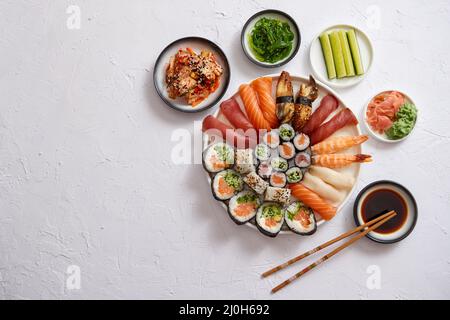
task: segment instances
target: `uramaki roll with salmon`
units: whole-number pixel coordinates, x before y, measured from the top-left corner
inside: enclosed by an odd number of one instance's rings
[[[254,192],[250,190],[245,190],[232,197],[229,202],[228,207],[228,212],[231,218],[236,224],[240,225],[245,223],[252,219],[255,215],[261,203],[260,197]]]

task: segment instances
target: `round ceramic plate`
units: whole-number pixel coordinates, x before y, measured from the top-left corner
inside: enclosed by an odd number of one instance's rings
[[[402,240],[408,236],[413,230],[416,224],[418,216],[418,210],[416,201],[410,191],[403,186],[395,182],[386,180],[374,182],[365,187],[358,195],[354,203],[353,211],[355,224],[359,226],[365,223],[362,217],[361,207],[367,196],[374,191],[381,189],[387,189],[395,192],[402,197],[405,203],[407,214],[406,219],[402,226],[399,229],[392,233],[386,234],[378,233],[374,231],[368,233],[366,236],[373,241],[381,243],[394,243]],[[387,208],[385,209],[389,210],[391,209]]]
[[[360,170],[360,163],[355,163],[348,167],[334,170],[345,173],[353,177],[355,181],[352,190],[342,191],[346,193],[344,200],[337,205],[338,216],[340,211],[344,207],[349,200],[356,186]],[[316,81],[319,91],[319,96],[313,104],[313,111],[319,106],[321,100],[325,95],[330,94],[334,95],[338,100],[340,105],[338,109],[329,116],[325,121],[327,121],[343,108],[348,107],[338,94],[327,86],[318,81]],[[344,127],[336,132],[331,136],[337,136],[360,135],[361,131],[359,125],[358,125]],[[293,76],[291,75],[292,82],[294,89],[294,93],[296,93],[302,83],[308,83],[310,77]],[[210,136],[206,134],[203,134],[203,151],[213,142],[221,141],[221,138],[217,139],[217,136]],[[362,153],[362,148],[359,144],[340,153],[358,154]],[[218,109],[213,115],[223,122],[231,126],[224,115],[221,112],[219,107]],[[269,75],[266,77],[272,77],[273,81],[272,94],[275,96],[276,85],[278,80],[279,74]],[[241,107],[242,111],[246,114],[242,100],[237,92],[233,96]],[[293,234],[286,225],[285,222],[280,234]],[[256,229],[255,220],[254,218],[245,224],[255,229]],[[320,226],[324,221],[316,213],[317,225]],[[205,171],[208,182],[210,185],[213,175]],[[220,203],[227,212],[227,206],[224,202],[220,202]]]
[[[310,61],[314,75],[321,81],[330,86],[337,88],[344,88],[353,86],[362,81],[371,69],[373,58],[373,48],[369,38],[364,32],[357,28],[349,25],[342,24],[332,26],[322,31],[314,37],[310,47]],[[360,49],[361,59],[365,73],[360,76],[348,77],[340,79],[328,79],[328,77],[319,37],[322,33],[327,32],[327,33],[334,30],[349,30],[354,28]]]
[[[414,130],[415,127],[417,123],[417,119],[416,118],[416,123],[413,128],[409,133],[409,134],[404,137],[400,139],[394,140],[389,139],[385,133],[379,133],[373,130],[368,122],[367,123],[366,115],[369,103],[371,102],[374,97],[380,94],[393,91],[393,90],[387,90],[377,94],[368,101],[363,109],[363,117],[365,126],[370,134],[375,138],[380,141],[388,143],[396,143],[404,140],[409,137]],[[414,102],[409,96],[402,92],[397,90],[394,91],[396,91],[401,93],[405,98],[405,103],[409,103],[414,104],[417,108],[417,106]]]
[[[160,54],[154,66],[153,77],[155,87],[158,94],[165,103],[172,108],[184,112],[199,112],[212,107],[223,97],[228,87],[230,80],[230,69],[227,57],[220,47],[211,41],[200,37],[186,37],[175,41],[168,45]],[[221,77],[219,86],[215,92],[209,95],[209,97],[195,107],[190,106],[183,97],[181,97],[174,99],[169,98],[165,80],[167,67],[171,56],[175,55],[179,49],[184,49],[187,48],[192,48],[196,53],[200,53],[203,50],[208,50],[214,54],[218,63],[223,67],[223,73]]]
[[[259,66],[271,68],[279,67],[289,62],[297,53],[299,49],[301,41],[301,36],[300,31],[295,21],[292,17],[285,13],[277,10],[269,9],[257,13],[251,17],[249,19],[245,24],[242,31],[241,36],[241,44],[244,52],[247,57],[254,63]],[[290,53],[287,57],[282,60],[275,63],[270,63],[259,61],[255,56],[252,50],[249,45],[248,38],[256,23],[259,19],[265,17],[275,19],[288,23],[292,32],[294,33],[294,37],[292,49]]]

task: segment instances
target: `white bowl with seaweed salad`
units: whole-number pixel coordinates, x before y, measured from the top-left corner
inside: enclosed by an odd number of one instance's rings
[[[341,24],[329,27],[318,34],[311,43],[310,50],[310,62],[314,75],[321,81],[336,88],[345,88],[353,86],[363,80],[371,68],[374,54],[372,45],[370,39],[362,30],[350,25]]]
[[[295,56],[299,49],[301,41],[301,37],[299,29],[294,19],[287,14],[281,11],[269,9],[257,13],[250,18],[244,26],[241,35],[241,42],[244,53],[252,62],[259,66],[263,67],[272,68],[279,67],[287,63]]]

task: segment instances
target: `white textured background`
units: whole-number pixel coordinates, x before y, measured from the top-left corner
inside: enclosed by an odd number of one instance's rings
[[[450,96],[449,33],[450,27],[450,1],[438,1],[207,1],[82,0],[38,1],[0,0],[0,298],[113,298],[303,298],[407,299],[450,298]],[[275,296],[269,295],[269,288],[301,268],[301,264],[266,280],[261,280],[258,275],[270,266],[316,245],[352,227],[351,203],[331,222],[324,225],[313,237],[280,236],[273,241],[248,228],[236,226],[212,197],[200,165],[174,165],[170,159],[172,131],[177,128],[193,130],[193,121],[202,119],[206,114],[186,115],[167,108],[156,95],[151,78],[154,60],[166,44],[182,36],[193,35],[205,36],[218,43],[228,55],[233,70],[228,96],[242,83],[271,71],[255,67],[244,57],[239,40],[241,28],[250,15],[264,8],[278,8],[291,14],[299,24],[303,38],[299,55],[285,67],[290,73],[305,75],[310,72],[307,54],[311,38],[323,28],[336,23],[354,24],[367,31],[373,42],[376,55],[373,67],[366,80],[356,87],[339,92],[358,115],[369,97],[384,89],[400,89],[411,95],[420,109],[419,123],[413,135],[403,143],[391,146],[371,141],[365,147],[365,151],[374,155],[375,163],[363,167],[358,189],[375,180],[388,178],[402,183],[412,191],[418,202],[420,215],[415,231],[405,240],[395,245],[380,245],[364,239]],[[65,285],[68,265],[78,265],[81,270],[81,290],[68,290]],[[381,268],[382,286],[380,290],[368,290],[366,268],[376,264]],[[81,8],[81,30],[68,30],[66,9],[72,3]],[[374,28],[370,18],[371,4],[380,9],[380,29]]]

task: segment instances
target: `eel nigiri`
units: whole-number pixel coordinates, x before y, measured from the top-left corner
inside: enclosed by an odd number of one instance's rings
[[[318,95],[318,89],[314,77],[310,76],[308,84],[301,84],[300,88],[295,101],[293,118],[292,119],[292,125],[296,132],[300,132],[310,118],[312,113],[312,103],[317,99]]]
[[[227,125],[211,115],[209,115],[203,120],[202,127],[202,131],[214,135],[219,135],[223,140],[228,142],[233,145],[237,148],[252,148],[256,146],[256,141],[250,137],[241,135],[236,132],[233,128]]]
[[[311,147],[311,151],[315,154],[330,154],[338,152],[360,144],[368,140],[368,135],[360,135],[358,136],[347,136],[331,137]]]
[[[372,160],[371,155],[359,154],[354,155],[348,154],[327,154],[323,155],[317,155],[312,157],[313,164],[320,166],[331,168],[341,168],[349,165],[353,163],[360,163],[371,162]]]
[[[222,112],[228,120],[235,128],[240,129],[246,131],[250,129],[255,129],[251,123],[246,116],[242,111],[238,103],[234,98],[229,98],[231,99],[226,100],[221,103],[220,108]]]
[[[339,104],[337,100],[334,96],[330,95],[326,95],[321,101],[319,106],[313,113],[311,117],[306,124],[302,129],[302,132],[309,135],[322,124],[331,113],[337,109]]]
[[[278,118],[281,123],[286,123],[290,122],[294,114],[294,96],[291,78],[289,72],[283,71],[280,76],[277,83],[276,92],[276,114]]]
[[[293,184],[289,185],[289,187],[293,196],[301,201],[306,205],[311,208],[319,214],[323,219],[327,220],[331,220],[335,216],[337,211],[336,208],[331,205],[324,200],[318,195],[304,186],[300,183],[296,183],[298,184]]]
[[[255,91],[250,85],[246,84],[242,84],[239,89],[240,96],[244,104],[245,109],[248,117],[253,126],[257,129],[263,129],[270,130],[271,128],[269,122],[265,119],[261,110],[258,104],[257,96]]]
[[[310,134],[311,145],[314,145],[324,140],[330,136],[335,132],[340,129],[348,125],[354,125],[358,124],[358,121],[351,110],[347,108],[345,108],[338,113],[330,120],[322,125],[312,132],[311,136]]]
[[[268,77],[262,77],[254,80],[251,84],[252,88],[256,91],[258,97],[259,105],[264,117],[269,123],[272,128],[276,128],[279,126],[278,119],[276,113],[276,107],[275,100],[272,95],[272,78]]]

